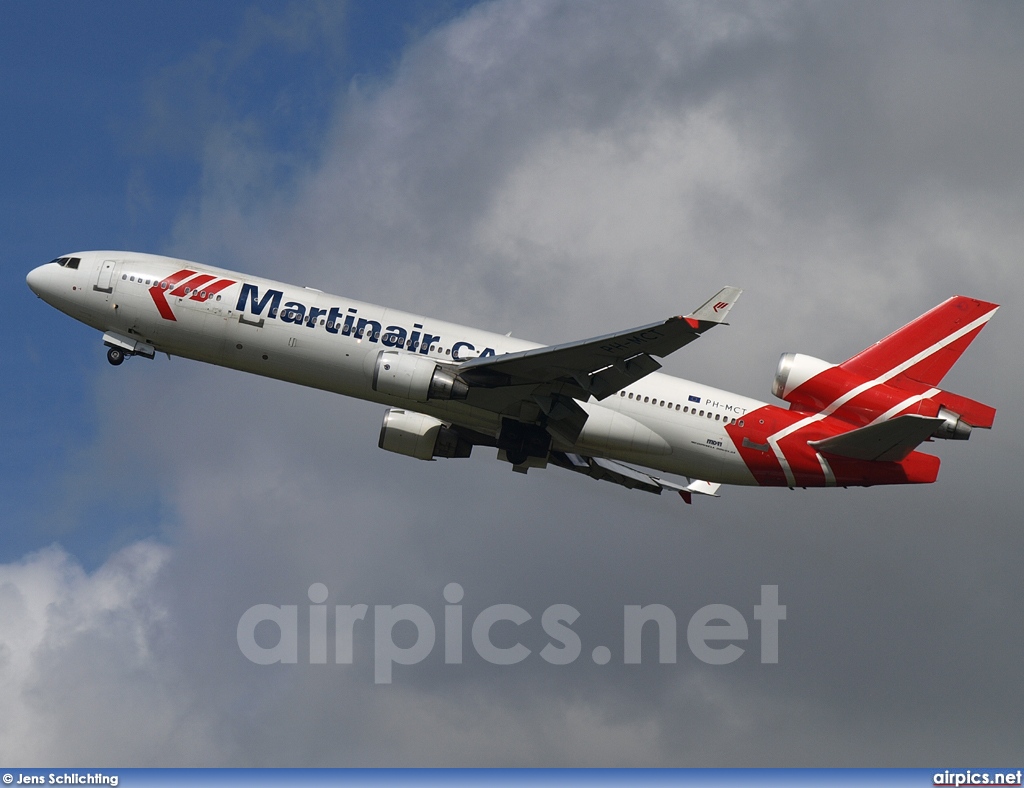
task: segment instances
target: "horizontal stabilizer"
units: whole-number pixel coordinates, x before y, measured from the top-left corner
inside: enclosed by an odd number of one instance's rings
[[[935,433],[946,421],[941,418],[931,418],[915,415],[904,415],[890,420],[852,430],[842,434],[816,441],[810,441],[809,445],[817,451],[859,460],[899,462],[906,458],[916,447]]]
[[[996,412],[995,408],[965,397],[946,391],[942,391],[934,397],[944,407],[958,414],[963,421],[976,428],[992,429]]]

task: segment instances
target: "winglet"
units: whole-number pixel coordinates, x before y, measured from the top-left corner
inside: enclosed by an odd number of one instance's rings
[[[742,292],[740,288],[727,286],[723,288],[716,294],[692,313],[685,318],[689,321],[696,321],[703,323],[719,324],[724,323],[726,317]]]

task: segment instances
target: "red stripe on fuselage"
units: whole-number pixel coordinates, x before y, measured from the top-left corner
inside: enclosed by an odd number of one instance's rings
[[[823,487],[831,483],[814,448],[807,443],[847,432],[851,429],[851,424],[833,416],[787,411],[772,405],[768,405],[744,415],[743,419],[725,428],[750,472],[761,486]],[[919,452],[913,452],[901,462],[866,461],[823,454],[838,486],[866,486],[887,484],[930,483],[938,476],[939,458]],[[781,437],[777,435],[802,421],[807,423]],[[782,462],[789,467],[789,477]],[[774,447],[768,440],[774,439]]]
[[[171,275],[160,282],[156,283],[149,291],[160,314],[166,320],[177,321],[169,305],[166,300],[165,290],[169,290],[183,280],[195,275],[195,271],[184,269]]]
[[[196,292],[192,295],[191,300],[199,301],[203,301],[231,285],[235,284],[237,280],[220,280],[206,286],[205,289]]]
[[[747,413],[735,423],[726,425],[725,430],[732,440],[740,456],[751,473],[761,486],[784,486],[788,484],[785,473],[768,441],[769,436],[793,422],[794,414],[772,405],[767,405]]]
[[[181,297],[187,295],[186,289],[197,289],[203,285],[217,278],[212,275],[204,274],[188,280],[177,287],[174,291],[169,294],[173,297]]]

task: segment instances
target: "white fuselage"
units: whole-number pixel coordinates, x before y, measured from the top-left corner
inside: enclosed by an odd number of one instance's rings
[[[33,290],[53,306],[99,330],[144,349],[189,358],[422,413],[492,436],[500,431],[502,415],[528,420],[530,414],[520,413],[522,394],[506,390],[473,392],[467,400],[412,401],[374,391],[373,374],[381,349],[421,355],[450,366],[477,356],[500,355],[542,346],[536,343],[240,273],[161,256],[121,252],[91,252],[74,255],[81,260],[76,270],[52,263],[34,270],[28,278]],[[581,403],[589,417],[574,445],[555,444],[559,450],[626,461],[667,472],[728,484],[757,484],[725,430],[726,424],[765,404],[756,400],[655,372],[603,400]],[[194,289],[156,286],[185,271],[208,275],[189,280],[198,283]]]

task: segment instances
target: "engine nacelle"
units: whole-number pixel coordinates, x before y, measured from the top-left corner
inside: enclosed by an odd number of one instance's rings
[[[422,402],[432,399],[466,399],[469,389],[468,384],[455,373],[427,357],[392,351],[381,351],[378,355],[372,381],[372,389],[381,393]]]
[[[399,409],[389,409],[385,413],[381,429],[378,446],[382,449],[424,460],[431,460],[435,457],[456,458],[470,457],[472,444],[460,436],[458,432],[432,416]]]
[[[941,406],[938,413],[938,417],[945,419],[944,423],[933,433],[933,437],[945,439],[958,440],[965,440],[969,439],[972,431],[972,426],[963,420],[960,415]]]
[[[797,353],[786,353],[781,356],[772,385],[772,393],[781,399],[788,401],[788,394],[808,380],[835,365],[817,358]]]

